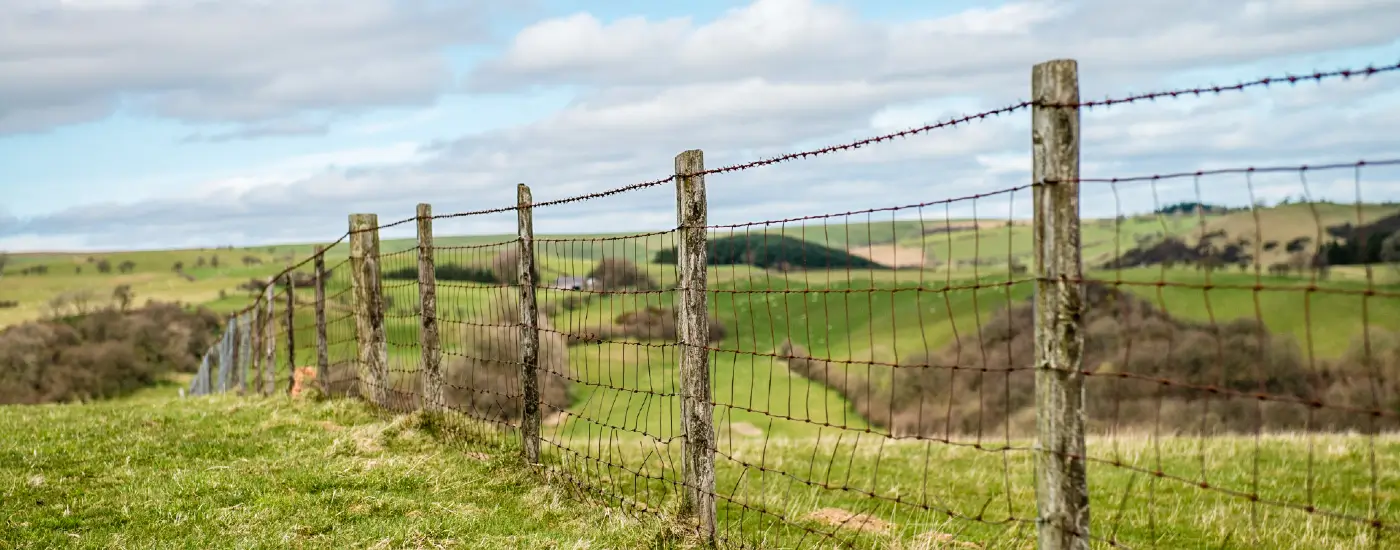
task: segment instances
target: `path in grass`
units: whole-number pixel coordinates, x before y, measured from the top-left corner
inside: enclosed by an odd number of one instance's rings
[[[190,399],[149,395],[129,400],[86,405],[0,407],[0,521],[0,548],[180,547],[185,548],[277,547],[282,548],[416,547],[439,548],[629,548],[653,546],[664,531],[655,524],[572,499],[560,489],[542,486],[533,475],[507,464],[515,458],[510,451],[429,435],[413,415],[387,421],[377,418],[358,402],[342,401],[319,404],[226,397]]]

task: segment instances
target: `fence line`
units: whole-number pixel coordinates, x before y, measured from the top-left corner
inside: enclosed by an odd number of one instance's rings
[[[358,397],[393,412],[424,411],[428,422],[489,448],[518,448],[523,465],[629,512],[675,517],[705,542],[735,547],[876,546],[919,548],[1035,545],[1042,549],[1189,547],[1235,543],[1255,547],[1383,547],[1400,539],[1400,510],[1392,500],[1400,454],[1400,338],[1400,324],[1400,285],[1379,282],[1373,264],[1393,245],[1400,265],[1400,205],[1361,202],[1362,171],[1400,166],[1400,159],[1289,167],[1232,168],[1113,178],[1080,176],[1081,110],[1395,72],[1400,64],[1081,101],[1075,61],[1057,59],[1032,68],[1032,100],[900,132],[763,160],[706,169],[699,149],[678,154],[673,176],[586,195],[536,203],[523,183],[513,206],[436,215],[423,203],[413,217],[380,225],[376,214],[351,214],[346,234],[267,280],[252,305],[230,316],[226,335],[206,354],[190,394],[250,389],[271,394],[282,375],[289,392]],[[841,213],[722,225],[707,222],[706,177],[868,146],[1025,110],[1032,120],[1032,181],[1026,185],[958,198]],[[673,230],[605,237],[537,238],[533,223],[537,209],[669,185],[676,186],[677,223]],[[1300,208],[1262,210],[1255,202],[1255,178],[1294,173],[1310,198],[1306,175],[1353,170],[1357,196],[1354,209],[1307,200]],[[432,220],[515,212],[518,233],[510,240],[434,238]],[[1232,210],[1208,208],[1201,179],[1243,176],[1252,205]],[[1113,220],[1080,220],[1080,199],[1107,186],[1118,206]],[[1149,186],[1154,213],[1130,216],[1121,209],[1120,186]],[[391,252],[381,249],[379,229],[417,223],[415,246]],[[1160,205],[1159,185],[1192,177],[1194,202]],[[1006,218],[979,216],[979,203],[1006,207]],[[1026,224],[1014,216],[1018,195],[1034,213]],[[315,368],[299,365],[299,347],[314,349]],[[1333,279],[1350,264],[1359,266],[1361,280]],[[953,217],[953,205],[972,207],[972,220]],[[309,303],[297,286],[315,288]]]

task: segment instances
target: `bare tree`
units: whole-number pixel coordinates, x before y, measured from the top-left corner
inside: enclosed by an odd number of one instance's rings
[[[121,311],[128,311],[135,298],[135,296],[129,284],[123,284],[114,288],[112,295],[113,300]]]

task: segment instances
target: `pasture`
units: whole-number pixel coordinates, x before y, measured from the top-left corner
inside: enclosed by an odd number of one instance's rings
[[[1014,264],[1030,265],[1031,230],[1023,225],[974,220],[873,222],[772,228],[774,233],[908,267],[768,270],[750,265],[709,266],[710,312],[726,333],[710,354],[722,534],[771,549],[842,540],[860,547],[951,548],[961,543],[1010,548],[1032,547],[1035,511],[1031,441],[1008,428],[1026,412],[1007,411],[1006,432],[953,430],[941,436],[896,434],[869,413],[887,402],[851,390],[890,394],[900,388],[894,376],[911,358],[957,345],[976,346],[999,311],[1027,302],[1033,283]],[[1129,547],[1239,546],[1276,548],[1369,547],[1377,533],[1363,519],[1400,523],[1400,438],[1290,431],[1264,434],[1192,435],[1188,423],[1224,412],[1226,398],[1208,398],[1160,414],[1181,416],[1164,425],[1125,416],[1123,430],[1091,436],[1089,465],[1096,535]],[[675,506],[680,476],[676,346],[662,338],[637,338],[618,331],[620,315],[675,305],[676,267],[652,261],[675,241],[665,233],[645,236],[540,236],[536,244],[541,283],[538,298],[551,332],[567,335],[607,334],[606,342],[570,341],[565,368],[543,374],[568,387],[565,406],[544,408],[547,474],[590,487],[594,496],[644,517]],[[1227,268],[1211,272],[1185,267],[1097,268],[1143,239],[1193,238],[1218,229],[1259,242],[1292,240],[1319,227],[1356,219],[1352,206],[1294,205],[1261,211],[1084,221],[1085,275],[1140,298],[1176,320],[1215,325],[1254,318],[1319,372],[1350,357],[1368,328],[1378,334],[1400,330],[1400,300],[1364,291],[1400,292],[1392,266],[1338,266],[1324,280]],[[129,274],[62,273],[55,267],[48,276],[5,276],[0,295],[26,304],[1,314],[0,322],[14,323],[38,315],[43,297],[88,287],[95,294],[116,284],[132,284],[139,298],[175,299],[231,312],[250,303],[234,286],[251,278],[264,278],[311,253],[311,244],[219,252],[231,258],[261,254],[262,265],[186,268],[193,282],[169,269],[176,260],[188,266],[209,252],[185,251],[97,255],[138,264]],[[437,290],[445,364],[472,355],[491,342],[492,311],[514,307],[518,287],[440,279]],[[345,414],[372,424],[349,404],[298,405],[281,401],[217,399],[171,404],[167,416],[235,412],[249,440],[304,437],[329,416]],[[484,467],[461,456],[511,453],[512,432],[449,414],[456,443],[414,439],[404,450],[385,444],[373,460],[405,464],[424,459],[461,477],[479,474]],[[384,277],[390,380],[398,392],[416,393],[420,361],[418,287],[414,277]],[[328,501],[312,502],[306,541],[371,540],[361,526],[384,526],[407,545],[439,535],[422,532],[431,517],[447,521],[450,529],[474,529],[438,509],[405,520],[402,505],[373,520],[335,528]],[[585,276],[607,257],[633,261],[653,283],[646,289],[599,291],[548,288],[560,276]],[[356,357],[346,270],[339,267],[327,285],[331,362],[345,365]],[[484,266],[514,245],[509,236],[437,238],[437,265]],[[298,288],[293,328],[298,365],[314,364],[315,339],[310,290]],[[356,484],[356,498],[391,497],[434,480],[417,467],[404,466],[397,485]],[[260,477],[257,484],[331,473],[328,466],[308,466],[313,445]],[[413,240],[385,240],[381,273],[417,271]],[[786,340],[798,344],[830,369],[819,381],[796,371],[778,350]],[[546,540],[564,540],[575,522],[551,531],[516,504],[506,523]],[[653,536],[640,522],[589,535],[599,541],[634,541]],[[6,272],[34,263],[85,266],[85,256],[17,256]],[[289,500],[248,505],[239,514],[277,515],[301,505]],[[275,356],[279,390],[290,374],[283,327]],[[344,244],[327,253],[327,265],[338,266],[347,257]],[[960,396],[975,412],[989,389]],[[1367,207],[1367,217],[1394,213],[1395,207]],[[236,482],[213,474],[191,474],[215,484]],[[331,445],[335,435],[316,435],[314,441]],[[34,511],[33,521],[61,521]],[[246,533],[253,544],[271,535]],[[1029,376],[981,372],[966,376]],[[583,518],[607,513],[590,507]],[[1264,264],[1284,256],[1270,251]]]

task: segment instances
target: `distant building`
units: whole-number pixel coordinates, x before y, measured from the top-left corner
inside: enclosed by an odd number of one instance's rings
[[[561,276],[555,279],[554,287],[558,289],[579,290],[593,290],[596,286],[597,282],[595,278],[587,277]]]

